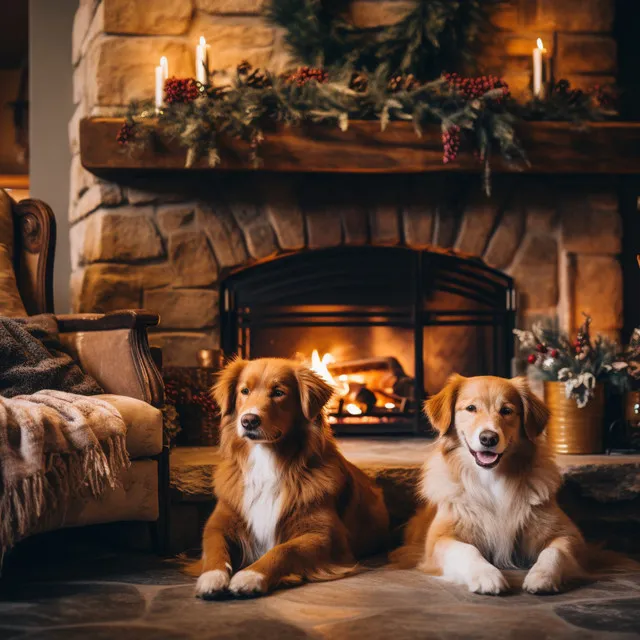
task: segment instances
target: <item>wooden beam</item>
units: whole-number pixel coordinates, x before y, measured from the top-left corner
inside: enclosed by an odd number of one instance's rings
[[[392,122],[383,133],[378,121],[352,121],[346,133],[328,125],[308,125],[297,128],[279,128],[266,134],[260,152],[263,163],[259,170],[285,172],[396,173],[413,173],[443,171],[477,172],[481,170],[480,164],[471,153],[463,151],[455,162],[446,165],[442,163],[441,129],[436,125],[425,128],[422,138],[417,137],[410,122]],[[611,122],[590,124],[582,128],[559,122],[521,123],[517,129],[530,161],[530,167],[513,167],[496,156],[492,163],[492,170],[498,172],[527,171],[533,173],[565,173],[640,174],[640,123]],[[157,148],[140,150],[117,144],[116,137],[123,120],[114,118],[83,119],[80,124],[80,146],[82,163],[85,168],[96,173],[127,170],[143,171],[162,170],[180,171],[209,170],[206,160],[201,158],[191,169],[185,169],[186,152],[176,141],[161,140]],[[249,144],[235,139],[222,139],[220,146],[221,163],[218,170],[255,170],[249,163]]]

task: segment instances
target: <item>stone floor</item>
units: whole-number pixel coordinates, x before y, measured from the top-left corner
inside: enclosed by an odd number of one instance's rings
[[[312,638],[338,640],[465,638],[498,640],[502,638],[532,639],[553,638],[599,639],[640,637],[640,574],[624,574],[612,579],[585,585],[564,594],[540,597],[521,593],[519,588],[523,575],[520,571],[508,573],[514,593],[501,597],[481,596],[414,571],[400,571],[385,567],[382,561],[369,563],[359,574],[336,582],[304,585],[255,600],[207,602],[193,598],[193,579],[181,574],[176,566],[149,555],[101,551],[88,557],[71,552],[50,553],[48,561],[23,550],[19,559],[13,558],[0,584],[0,638],[101,640],[106,638],[148,640],[248,638],[254,640]]]

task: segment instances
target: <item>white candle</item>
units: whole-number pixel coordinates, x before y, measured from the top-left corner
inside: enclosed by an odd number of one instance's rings
[[[208,46],[204,37],[201,35],[199,44],[196,49],[196,80],[204,85],[208,84],[209,65],[208,62]]]
[[[533,51],[533,95],[537,98],[544,98],[543,72],[543,56],[546,52],[542,41],[539,37],[537,40],[537,46]]]
[[[158,113],[164,104],[164,86],[165,82],[168,77],[168,59],[163,55],[160,60],[160,64],[155,69],[155,99],[156,113]]]

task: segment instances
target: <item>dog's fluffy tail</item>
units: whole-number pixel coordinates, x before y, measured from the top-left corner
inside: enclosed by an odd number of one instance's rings
[[[621,553],[605,549],[597,545],[589,544],[582,564],[589,577],[598,578],[602,578],[628,572],[636,572],[640,570],[640,562],[632,558]]]
[[[409,569],[417,567],[424,555],[424,545],[420,544],[407,544],[398,548],[389,554],[389,559],[394,568],[401,569]]]

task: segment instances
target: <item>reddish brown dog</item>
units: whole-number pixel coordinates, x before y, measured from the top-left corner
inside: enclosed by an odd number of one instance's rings
[[[260,359],[253,361],[235,360],[222,372],[213,392],[222,412],[220,459],[214,481],[217,504],[205,527],[202,558],[198,565],[197,596],[208,599],[229,595],[239,597],[262,595],[281,585],[338,578],[352,570],[357,559],[383,549],[388,536],[388,515],[381,492],[364,474],[341,455],[333,438],[324,410],[333,392],[332,388],[311,370],[294,362],[280,359]]]

